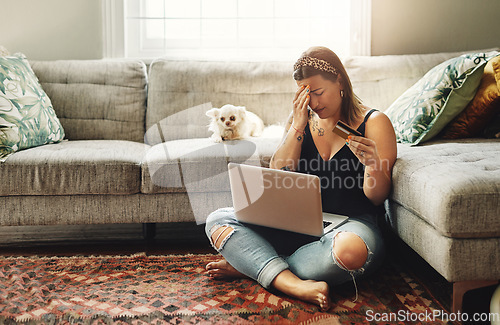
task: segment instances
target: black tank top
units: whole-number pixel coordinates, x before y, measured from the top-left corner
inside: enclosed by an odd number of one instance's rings
[[[364,166],[353,153],[346,144],[328,161],[324,161],[318,151],[314,143],[308,124],[305,129],[305,138],[302,144],[301,154],[298,168],[298,172],[306,173],[316,175],[320,178],[321,186],[322,207],[324,212],[341,214],[351,217],[358,217],[363,216],[376,222],[372,218],[383,213],[383,206],[375,206],[366,196],[363,190],[364,170]],[[363,121],[357,130],[364,136],[365,132],[365,124],[370,115],[376,110],[372,109],[366,115]]]

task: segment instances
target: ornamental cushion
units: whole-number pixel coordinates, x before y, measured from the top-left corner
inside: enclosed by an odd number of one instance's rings
[[[50,99],[44,91],[26,58],[22,53],[11,56],[0,56],[0,162],[6,161],[7,157],[16,151],[49,143],[55,143],[64,139],[65,132],[54,110]]]
[[[500,155],[500,141],[491,139],[463,139],[459,140],[448,140],[432,141],[425,145],[412,147],[408,145],[398,144],[398,157],[393,170],[393,192],[390,196],[390,200],[410,211],[429,224],[444,236],[462,238],[482,238],[500,236],[500,197],[500,167],[497,160]]]
[[[0,167],[0,178],[2,182],[0,189],[0,196],[25,195],[62,195],[85,194],[131,194],[140,192],[141,169],[140,164],[149,146],[137,142],[114,140],[94,140],[92,141],[64,141],[60,143],[46,145],[17,152],[9,157]]]
[[[486,138],[500,138],[500,111],[488,124],[485,128],[483,134]],[[500,107],[500,100],[498,104]]]
[[[427,141],[438,134],[448,123],[460,113],[473,98],[479,85],[486,63],[492,58],[500,54],[496,51],[465,54],[442,63],[433,68],[427,73],[414,85],[402,94],[385,112],[393,124],[398,142],[416,145],[422,142]]]
[[[441,136],[445,139],[454,139],[479,136],[494,116],[500,113],[500,68],[494,69],[500,66],[500,55],[489,61],[486,65],[484,71],[479,87],[473,99],[461,113],[451,122],[444,129]]]

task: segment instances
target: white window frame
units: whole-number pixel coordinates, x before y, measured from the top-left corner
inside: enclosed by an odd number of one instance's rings
[[[124,25],[125,27],[124,18],[124,0],[103,0],[102,5],[103,38],[103,58],[116,58],[125,57],[125,34]]]
[[[128,31],[126,26],[125,17],[125,0],[103,0],[102,5],[103,19],[103,58],[138,57],[147,60],[157,56],[166,56],[160,52],[153,52],[152,55],[144,55],[139,52],[133,53],[127,53],[127,39],[125,36]],[[350,39],[350,53],[347,55],[366,56],[371,55],[371,4],[372,0],[345,0],[351,2]],[[180,52],[177,56],[185,58],[189,58],[193,54]],[[267,59],[280,60],[279,56]],[[223,59],[229,59],[226,54]],[[234,59],[239,59],[242,57],[234,57]],[[139,35],[134,38],[139,40]],[[139,47],[139,43],[134,46]]]

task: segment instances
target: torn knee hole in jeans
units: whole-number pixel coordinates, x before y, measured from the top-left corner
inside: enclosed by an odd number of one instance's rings
[[[221,225],[217,224],[212,227],[210,231],[211,235],[210,237],[211,245],[218,251],[222,249],[227,241],[234,232],[234,229],[228,225]]]
[[[332,256],[334,263],[338,266],[343,270],[349,273],[353,281],[354,286],[355,290],[355,299],[352,301],[355,302],[358,300],[358,290],[355,278],[355,274],[362,274],[365,270],[364,266],[371,262],[371,256],[373,254],[364,240],[359,236],[353,233],[356,236],[363,242],[366,250],[366,258],[362,266],[358,268],[351,268],[353,269],[348,268],[335,252],[335,245],[338,234],[345,233],[342,231],[337,233],[333,239],[332,250]]]
[[[373,254],[362,238],[358,235],[354,233],[351,233],[362,241],[366,250],[366,257],[364,261],[360,267],[349,267],[352,261],[345,262],[337,254],[335,249],[335,245],[337,238],[340,234],[345,234],[350,232],[339,231],[341,232],[337,233],[333,239],[332,250],[332,257],[335,263],[342,269],[348,272],[352,273],[356,272],[362,274],[364,271],[364,267],[370,260],[370,255]],[[362,263],[357,263],[360,264]]]

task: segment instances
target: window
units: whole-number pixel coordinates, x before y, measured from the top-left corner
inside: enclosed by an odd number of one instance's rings
[[[105,56],[110,57],[118,56],[148,58],[167,56],[179,58],[244,59],[261,59],[292,60],[308,47],[314,45],[323,45],[329,47],[341,56],[350,55],[370,55],[370,32],[371,0],[181,0],[105,0],[104,4],[105,38]]]

